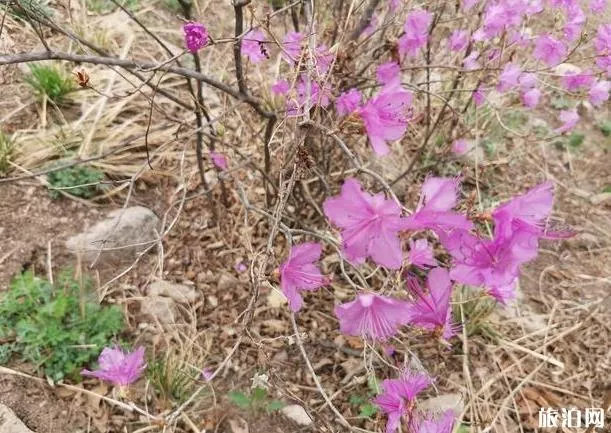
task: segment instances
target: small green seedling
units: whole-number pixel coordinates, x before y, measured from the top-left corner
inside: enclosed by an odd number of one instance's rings
[[[283,402],[271,399],[268,397],[266,389],[259,387],[255,387],[248,394],[240,391],[233,391],[228,394],[228,397],[232,403],[242,409],[247,409],[254,413],[263,411],[270,413],[281,409],[285,406]]]
[[[82,165],[75,166],[52,172],[47,175],[48,187],[50,195],[54,200],[61,197],[61,191],[71,195],[87,199],[93,197],[103,190],[103,186],[100,182],[104,180],[104,173],[98,169],[93,167]]]
[[[576,148],[580,147],[583,143],[585,139],[585,135],[583,133],[577,132],[573,132],[568,138],[568,145],[572,148]]]
[[[599,128],[602,133],[605,137],[607,137],[611,136],[611,120],[607,120],[599,124]]]
[[[377,406],[370,401],[381,392],[377,378],[374,376],[368,376],[368,389],[365,395],[354,394],[350,396],[349,401],[350,404],[358,408],[360,418],[371,418],[376,414],[378,410]]]
[[[30,70],[30,74],[25,76],[24,80],[30,85],[40,100],[47,98],[52,102],[59,105],[65,102],[66,96],[76,88],[74,79],[57,66],[52,66],[40,64],[29,65]]]

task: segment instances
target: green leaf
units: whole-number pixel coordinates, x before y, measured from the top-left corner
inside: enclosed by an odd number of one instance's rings
[[[568,143],[570,147],[575,148],[580,147],[583,142],[585,138],[585,135],[579,132],[574,132],[569,136],[568,141]]]
[[[368,378],[368,386],[371,391],[376,395],[377,395],[381,392],[381,388],[380,387],[379,382],[375,375],[370,375]]]
[[[607,120],[599,124],[599,128],[603,135],[607,137],[611,136],[611,120]]]
[[[359,395],[354,394],[352,395],[351,395],[349,399],[349,403],[354,406],[358,406],[364,403],[365,402],[365,398]]]
[[[602,192],[605,193],[611,193],[611,185],[607,185],[603,188]]]
[[[377,412],[377,408],[374,404],[370,403],[367,403],[360,406],[360,410],[359,417],[364,418],[369,418],[376,414]]]
[[[251,403],[251,398],[242,392],[238,391],[232,391],[228,393],[228,397],[232,403],[241,408],[245,409],[249,407]]]
[[[253,403],[257,403],[261,402],[265,400],[267,396],[267,392],[264,388],[258,387],[257,387],[252,390],[251,397],[251,399]]]
[[[273,400],[269,402],[267,406],[267,413],[277,411],[283,408],[285,405],[283,402],[275,400]]]
[[[551,103],[551,105],[554,109],[559,110],[563,110],[569,108],[569,103],[568,101],[565,97],[561,96],[560,97],[552,98]]]

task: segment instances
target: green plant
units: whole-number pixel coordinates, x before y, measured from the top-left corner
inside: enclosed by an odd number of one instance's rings
[[[158,359],[149,364],[147,371],[147,376],[157,391],[160,398],[166,403],[174,402],[179,404],[185,401],[192,393],[201,373],[194,368],[188,365],[176,354],[172,352],[168,352],[164,358]]]
[[[478,292],[466,286],[461,286],[461,290],[463,302],[460,307],[453,308],[453,323],[462,323],[461,316],[461,307],[464,314],[465,331],[468,336],[477,335],[481,335],[495,341],[499,336],[490,325],[489,317],[495,309],[496,306],[494,301],[487,297],[480,296]]]
[[[583,133],[577,132],[573,132],[568,138],[568,145],[572,148],[576,148],[580,147],[585,139],[585,135]]]
[[[598,126],[600,130],[605,137],[607,137],[611,136],[611,120],[606,120],[608,121],[601,122]]]
[[[48,18],[52,16],[52,10],[48,7],[49,0],[20,0],[16,2],[9,2],[11,14],[15,17],[28,21],[28,17],[43,18]]]
[[[377,406],[373,404],[371,400],[381,392],[377,378],[374,376],[368,376],[368,389],[365,395],[355,394],[351,395],[348,402],[359,409],[359,418],[370,418],[377,413]]]
[[[163,0],[163,6],[170,11],[175,13],[179,13],[182,12],[182,8],[178,0]]]
[[[97,13],[103,14],[111,12],[116,9],[117,6],[109,0],[87,0],[87,8]],[[130,10],[134,10],[137,9],[139,0],[120,0],[119,3],[124,7]]]
[[[248,394],[240,391],[231,391],[228,395],[228,397],[233,404],[243,409],[248,409],[253,412],[265,411],[269,413],[279,410],[284,407],[284,403],[269,398],[266,389],[261,387],[255,387]]]
[[[54,103],[58,105],[64,102],[67,95],[75,89],[75,83],[73,79],[57,66],[51,66],[36,64],[29,65],[30,70],[30,74],[25,76],[25,81],[29,84],[40,99],[47,98]]]
[[[14,143],[11,137],[7,135],[0,131],[0,178],[7,174],[10,167],[10,162],[14,152],[15,148]]]
[[[21,359],[31,363],[53,381],[58,381],[67,376],[77,380],[79,369],[96,359],[102,348],[109,345],[113,336],[120,332],[123,326],[122,312],[116,307],[103,307],[94,301],[86,301],[85,294],[89,283],[85,280],[82,284],[72,276],[72,272],[66,270],[59,275],[56,284],[52,284],[46,280],[35,276],[32,272],[26,272],[14,278],[7,292],[3,294],[0,303],[0,340],[4,342],[0,347],[0,362],[5,363],[14,355],[18,355]]]
[[[75,166],[52,172],[47,175],[47,179],[49,183],[49,190],[51,197],[55,199],[61,197],[60,190],[78,197],[86,198],[90,198],[96,195],[103,187],[100,183],[104,178],[104,173],[100,170],[96,168],[82,165]]]

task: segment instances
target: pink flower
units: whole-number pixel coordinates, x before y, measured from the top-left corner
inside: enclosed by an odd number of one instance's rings
[[[209,37],[208,32],[206,28],[203,24],[196,22],[189,22],[184,25],[183,28],[185,43],[186,47],[191,53],[195,53],[208,44]]]
[[[503,70],[499,76],[499,81],[497,85],[497,90],[500,92],[505,92],[512,89],[518,85],[518,81],[521,75],[521,70],[518,64],[509,63],[505,65]]]
[[[598,27],[596,36],[594,40],[594,45],[596,52],[599,56],[596,62],[597,66],[606,71],[608,76],[611,76],[611,24],[603,24]]]
[[[298,245],[294,245],[291,249],[288,259],[279,267],[280,275],[280,284],[282,292],[287,298],[290,308],[293,312],[297,312],[303,307],[303,300],[299,292],[303,290],[312,291],[328,284],[329,280],[321,274],[320,269],[313,263],[320,259],[322,249],[320,244],[312,242],[309,242]]]
[[[212,380],[214,372],[209,368],[204,368],[201,373],[202,377],[205,381],[209,382]]]
[[[326,45],[321,45],[316,48],[315,55],[315,64],[317,72],[321,76],[326,74],[329,70],[334,59],[335,59],[335,55],[330,51]]]
[[[537,83],[537,78],[536,74],[532,73],[522,73],[519,78],[519,84],[521,89],[524,90],[528,90],[536,87]]]
[[[398,379],[387,379],[383,381],[382,386],[383,393],[374,399],[374,403],[387,415],[386,433],[394,433],[399,426],[403,415],[411,415],[414,400],[418,394],[428,387],[433,381],[428,374],[413,372],[406,369]]]
[[[235,272],[242,273],[244,272],[249,269],[248,268],[247,265],[242,262],[239,262],[234,265]]]
[[[568,42],[574,42],[580,36],[583,25],[582,23],[572,22],[574,21],[569,21],[564,25],[563,31],[564,39]]]
[[[590,88],[589,95],[589,99],[591,103],[595,106],[599,106],[608,100],[609,96],[609,92],[611,88],[611,82],[607,81],[598,81]]]
[[[568,91],[572,92],[582,88],[586,88],[591,86],[594,81],[594,77],[590,70],[585,72],[579,73],[576,72],[568,73],[563,76],[561,81],[564,88]]]
[[[228,166],[227,160],[225,156],[222,154],[214,151],[210,151],[210,156],[215,167],[222,171],[227,170]]]
[[[254,29],[245,34],[242,40],[241,47],[241,51],[243,55],[247,56],[252,63],[259,63],[267,58],[265,49],[264,44],[266,41],[265,35],[260,29]]]
[[[401,0],[390,0],[389,5],[389,9],[391,12],[395,12],[399,6]]]
[[[324,213],[334,224],[342,229],[341,235],[343,243],[342,248],[347,259],[354,264],[362,264],[369,256],[377,264],[392,269],[397,269],[401,267],[403,259],[401,243],[397,233],[403,229],[404,220],[401,216],[401,209],[397,203],[387,198],[381,193],[372,196],[366,192],[362,191],[360,183],[355,178],[349,178],[343,183],[340,195],[328,198],[323,203]]]
[[[462,2],[461,9],[466,12],[467,11],[468,11],[476,5],[479,1],[480,0],[462,0]]]
[[[408,323],[407,311],[408,305],[406,302],[391,298],[371,293],[359,293],[354,301],[353,301],[336,306],[334,311],[339,320],[340,326],[340,332],[345,335],[358,336],[372,339],[374,341],[385,341],[396,334],[399,327]]]
[[[480,68],[480,65],[477,60],[478,60],[480,53],[477,51],[472,51],[463,61],[463,67],[468,71],[474,70]]]
[[[376,76],[379,83],[385,86],[393,87],[397,87],[401,84],[400,72],[400,68],[399,64],[393,61],[388,62],[378,66],[376,72]]]
[[[437,232],[446,230],[459,229],[470,230],[473,225],[464,215],[453,212],[452,210],[457,204],[458,196],[459,178],[428,177],[422,185],[422,190],[420,200],[416,212],[405,219],[404,227],[407,229],[418,230],[429,228]]]
[[[448,271],[442,268],[433,268],[429,273],[427,277],[427,285],[429,289],[429,293],[425,294],[415,276],[409,276],[407,280],[407,285],[410,292],[415,296],[416,300],[410,307],[409,311],[410,323],[431,331],[440,331],[444,339],[447,340],[456,334],[453,328],[450,303],[452,290],[452,283],[449,276]]]
[[[559,118],[563,123],[561,126],[555,129],[555,132],[560,133],[568,132],[574,128],[578,122],[580,118],[575,108],[572,110],[564,110],[559,113]]]
[[[408,259],[410,263],[418,267],[425,268],[427,265],[432,267],[437,266],[437,262],[434,256],[433,249],[426,239],[419,239],[415,241],[411,240],[409,241],[410,249],[408,256]]]
[[[559,238],[572,236],[572,234],[566,231],[562,232],[555,232],[551,231],[546,228],[546,222],[552,210],[554,190],[553,182],[547,181],[530,189],[529,191],[508,201],[498,206],[492,214],[493,219],[495,223],[495,236],[499,237],[508,238],[517,230],[528,230],[540,237],[547,238]]]
[[[536,39],[533,55],[536,59],[541,61],[548,66],[552,67],[557,65],[563,61],[567,54],[567,48],[565,44],[549,35],[541,35]]]
[[[145,351],[144,347],[140,347],[131,353],[127,352],[123,352],[119,347],[112,348],[104,348],[98,359],[98,369],[94,371],[82,370],[80,375],[91,377],[110,382],[117,386],[124,387],[133,383],[140,377],[146,366],[144,362],[144,355]]]
[[[600,13],[604,12],[607,6],[607,0],[591,0],[589,6],[591,11],[596,14],[600,14]]]
[[[440,240],[452,257],[452,267],[450,271],[450,276],[454,281],[473,286],[482,286],[501,303],[506,303],[516,295],[514,289],[518,278],[520,265],[535,258],[537,254],[538,238],[535,234],[528,230],[515,230],[510,237],[497,236],[492,240],[486,240],[480,239],[463,230],[456,230],[448,234],[440,233]]]
[[[412,94],[400,87],[394,87],[390,86],[384,88],[375,96],[370,99],[358,111],[364,123],[369,139],[371,145],[375,153],[380,156],[385,155],[390,151],[386,143],[400,139],[406,131],[408,122],[407,111],[412,102]]]
[[[283,51],[282,56],[288,63],[293,64],[297,63],[301,54],[301,49],[304,38],[303,34],[296,32],[289,32],[283,37],[282,47]]]
[[[476,107],[482,105],[485,101],[486,97],[483,88],[480,86],[473,92],[472,97]]]
[[[541,91],[537,88],[533,88],[526,91],[521,92],[521,101],[524,106],[530,109],[535,108],[539,103],[541,95]]]
[[[366,28],[362,31],[362,36],[366,38],[370,36],[375,32],[377,28],[377,24],[378,20],[376,15],[374,14],[373,14]]]
[[[399,39],[398,44],[399,52],[401,55],[414,56],[418,54],[418,50],[426,45],[428,40],[428,31],[429,27],[432,22],[433,16],[429,11],[418,9],[411,12],[407,17],[404,27],[404,35]]]
[[[273,84],[271,88],[272,92],[277,95],[285,95],[289,92],[290,88],[290,84],[287,80],[283,79],[280,79]]]
[[[452,147],[451,149],[454,154],[459,155],[465,154],[468,150],[469,146],[467,141],[463,139],[458,139],[460,140],[456,140],[452,143]]]
[[[446,410],[442,416],[436,419],[430,418],[420,421],[416,430],[419,433],[452,433],[456,418],[455,413],[451,410]]]
[[[361,92],[357,89],[352,89],[342,94],[336,99],[335,103],[337,112],[340,116],[344,116],[353,112],[360,106],[362,97]]]
[[[460,51],[464,49],[467,45],[469,41],[469,32],[466,30],[455,30],[450,36],[448,40],[448,46],[451,51]]]
[[[298,116],[303,114],[305,109],[309,109],[315,106],[327,107],[330,103],[331,92],[327,82],[325,82],[322,89],[318,82],[302,74],[298,80],[296,86],[296,98],[287,102],[287,114],[290,116]]]

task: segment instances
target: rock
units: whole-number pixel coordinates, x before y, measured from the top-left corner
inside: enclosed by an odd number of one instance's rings
[[[238,279],[231,275],[226,273],[222,273],[218,281],[217,286],[218,290],[224,292],[232,290],[240,283]]]
[[[192,286],[185,285],[162,280],[158,280],[150,284],[148,290],[148,295],[152,297],[157,297],[159,296],[168,297],[179,303],[193,303],[202,295]]]
[[[311,418],[302,406],[295,404],[289,405],[282,408],[280,412],[286,417],[293,421],[299,425],[306,426],[312,425],[313,421]]]
[[[4,405],[0,404],[0,433],[33,433],[32,430],[28,429],[17,417],[11,409]]]
[[[236,418],[230,419],[228,422],[228,429],[225,431],[228,433],[249,433],[249,428],[248,423],[243,419],[238,417]]]
[[[419,407],[423,410],[430,411],[436,413],[442,413],[448,410],[453,410],[456,414],[460,414],[464,409],[464,400],[461,394],[457,393],[453,393],[449,394],[444,394],[420,402]]]
[[[82,233],[72,237],[66,242],[67,248],[89,261],[109,259],[124,259],[128,256],[132,256],[144,250],[154,244],[158,238],[159,218],[148,208],[140,206],[135,206],[124,209],[118,209],[109,213],[108,217]]]
[[[160,323],[165,324],[176,323],[177,308],[173,299],[168,297],[156,296],[148,296],[141,300],[141,312],[151,318],[159,321]]]

